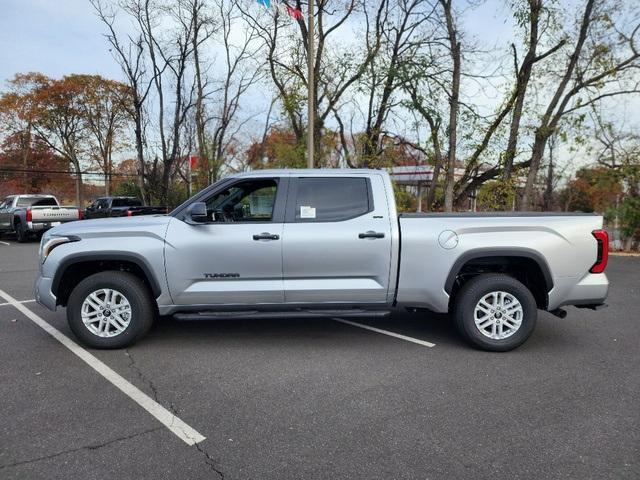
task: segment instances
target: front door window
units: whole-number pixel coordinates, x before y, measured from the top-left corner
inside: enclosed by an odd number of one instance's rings
[[[275,179],[260,179],[258,180],[250,180],[238,183],[218,193],[206,200],[208,220],[212,222],[224,223],[239,222],[272,222],[277,189],[277,183]]]

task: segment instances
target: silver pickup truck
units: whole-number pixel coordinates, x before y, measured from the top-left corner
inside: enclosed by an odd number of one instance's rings
[[[82,211],[75,207],[66,207],[60,206],[57,199],[53,195],[35,194],[8,195],[0,204],[0,232],[15,232],[18,242],[22,243],[28,240],[30,234],[40,235],[46,230],[66,222],[74,221],[82,218]]]
[[[607,263],[608,241],[601,216],[586,214],[396,214],[392,184],[387,173],[377,170],[263,170],[232,176],[206,188],[167,215],[93,220],[59,226],[45,233],[40,246],[41,273],[36,284],[36,301],[51,309],[66,305],[69,326],[82,342],[95,348],[119,348],[132,344],[147,331],[156,315],[172,315],[179,319],[282,317],[370,317],[387,315],[393,307],[452,313],[459,331],[472,345],[486,350],[507,351],[525,342],[535,326],[538,308],[563,317],[567,312],[559,307],[570,305],[596,309],[604,304],[609,284],[603,271]]]

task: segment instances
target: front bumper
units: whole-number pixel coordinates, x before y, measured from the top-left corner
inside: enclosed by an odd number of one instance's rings
[[[51,290],[53,279],[48,277],[39,276],[35,283],[34,292],[36,302],[50,310],[55,311],[57,306],[57,299]]]

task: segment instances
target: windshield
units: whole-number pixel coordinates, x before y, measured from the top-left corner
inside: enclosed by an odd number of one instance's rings
[[[19,197],[17,203],[17,207],[45,206],[57,206],[58,204],[54,197],[39,197],[35,196],[33,197]]]

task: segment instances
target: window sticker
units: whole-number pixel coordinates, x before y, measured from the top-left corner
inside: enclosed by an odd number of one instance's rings
[[[300,218],[316,218],[316,209],[315,207],[307,206],[300,206]]]

